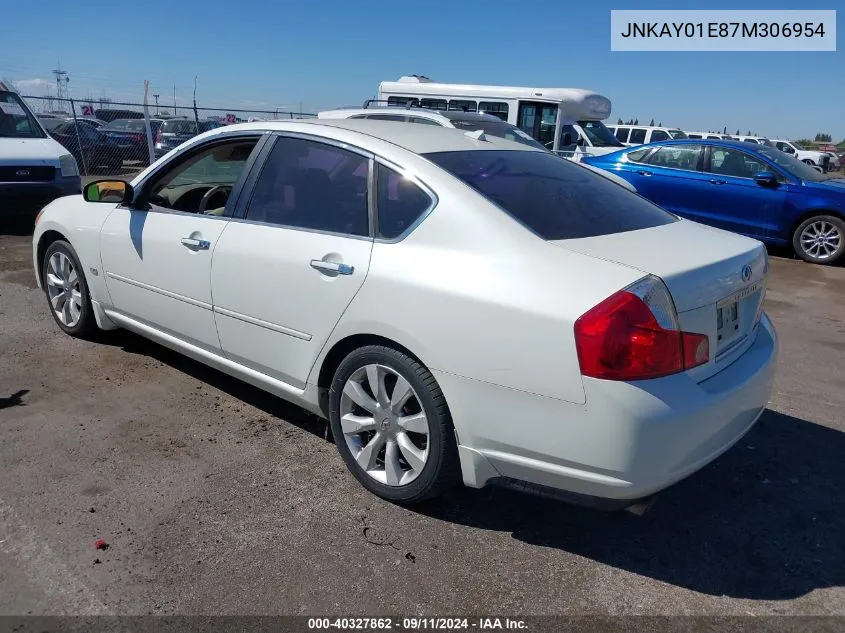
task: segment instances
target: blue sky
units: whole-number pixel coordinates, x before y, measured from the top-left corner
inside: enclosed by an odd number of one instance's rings
[[[639,117],[641,123],[651,119],[686,129],[752,129],[769,136],[806,137],[824,130],[840,141],[845,135],[845,47],[841,36],[837,52],[698,53],[610,52],[610,9],[835,9],[840,0],[747,0],[741,4],[716,0],[708,4],[682,0],[639,2],[602,0],[534,3],[468,0],[454,3],[334,2],[271,3],[246,0],[226,3],[208,0],[124,2],[89,0],[82,5],[52,1],[36,12],[25,2],[6,3],[0,48],[0,75],[21,82],[22,89],[36,95],[54,89],[51,71],[58,63],[71,74],[71,95],[141,100],[144,78],[171,104],[174,83],[179,104],[189,103],[195,74],[200,105],[250,108],[303,107],[306,111],[360,103],[376,93],[379,82],[416,72],[444,82],[587,88],[606,94],[614,103],[611,119]],[[845,10],[839,10],[837,29],[841,33]]]

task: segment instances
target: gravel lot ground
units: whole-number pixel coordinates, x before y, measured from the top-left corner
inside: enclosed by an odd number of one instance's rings
[[[432,614],[845,614],[845,362],[845,267],[816,267],[786,258],[774,258],[767,307],[778,328],[783,350],[771,408],[743,442],[701,472],[660,495],[647,515],[606,514],[499,490],[455,490],[444,499],[414,511],[391,506],[366,493],[347,472],[333,445],[323,439],[324,423],[301,410],[135,336],[119,332],[96,344],[61,335],[34,283],[29,236],[3,234],[0,243],[0,614]],[[111,545],[104,552],[93,549],[100,537]]]

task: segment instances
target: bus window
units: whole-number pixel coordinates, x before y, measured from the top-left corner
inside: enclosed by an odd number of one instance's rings
[[[390,96],[388,99],[388,105],[409,107],[410,106],[419,106],[419,99],[411,97]]]
[[[507,121],[509,110],[507,103],[499,102],[485,102],[483,101],[479,103],[479,111],[496,116],[504,121]]]
[[[420,99],[420,107],[429,109],[440,110],[447,110],[448,105],[446,99]]]
[[[467,100],[449,100],[448,110],[456,111],[477,112],[477,105],[475,101]]]

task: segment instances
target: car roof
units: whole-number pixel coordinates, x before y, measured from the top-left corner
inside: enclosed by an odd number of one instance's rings
[[[704,138],[702,139],[678,139],[655,142],[629,148],[626,149],[634,150],[649,147],[657,147],[667,145],[699,145],[703,143],[737,148],[747,150],[750,148],[761,147],[757,144],[740,141],[721,139],[710,139]]]
[[[412,123],[363,119],[299,119],[291,121],[272,121],[235,124],[216,129],[206,134],[240,131],[303,131],[303,128],[314,127],[314,132],[319,134],[319,128],[333,128],[347,130],[388,142],[417,154],[439,152],[494,149],[501,149],[523,151],[546,151],[530,146],[499,138],[489,137],[478,139],[475,132],[467,132],[449,127],[428,126]]]

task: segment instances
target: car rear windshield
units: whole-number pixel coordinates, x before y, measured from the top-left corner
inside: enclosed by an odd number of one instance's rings
[[[198,126],[196,121],[190,120],[167,120],[162,125],[162,132],[180,134],[196,134]],[[200,131],[205,131],[201,128],[200,126]]]
[[[545,149],[541,144],[519,128],[505,122],[496,120],[464,119],[450,117],[453,125],[458,129],[473,131],[481,130],[486,134],[512,141],[540,149]]]
[[[556,240],[599,236],[655,227],[677,221],[677,217],[621,186],[572,162],[549,153],[536,151],[472,150],[464,151],[429,153],[424,156],[467,184],[543,239]]]

